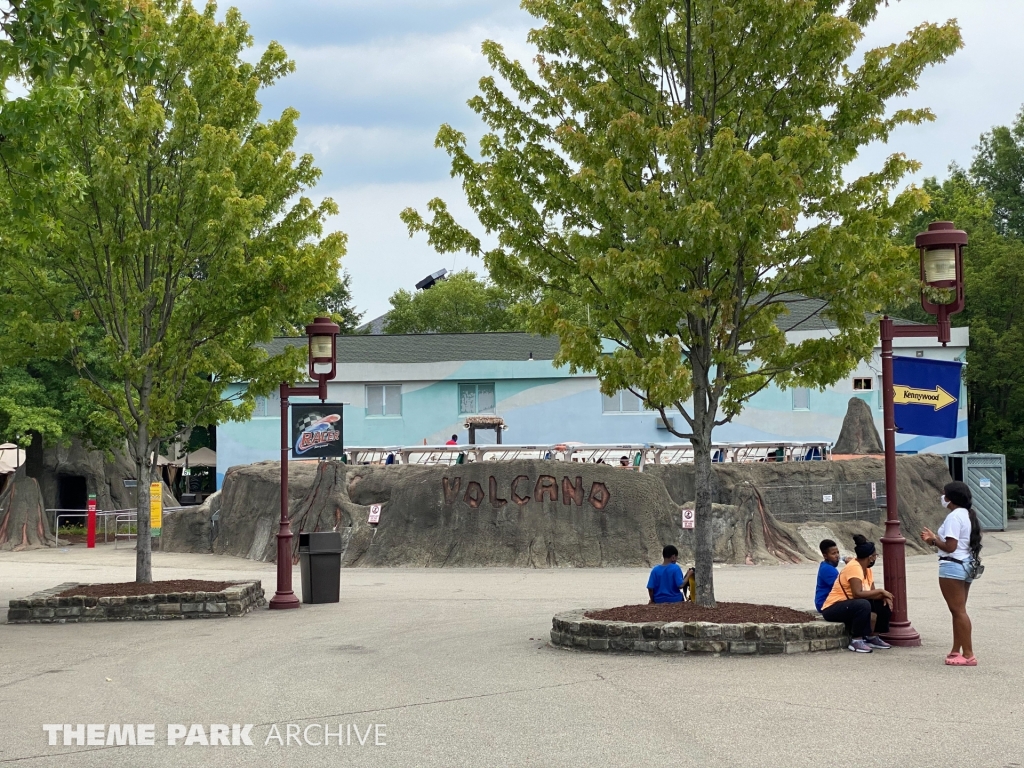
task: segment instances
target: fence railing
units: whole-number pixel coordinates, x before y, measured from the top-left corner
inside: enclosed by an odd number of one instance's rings
[[[757,490],[767,509],[779,520],[791,522],[804,522],[812,520],[836,520],[857,519],[880,523],[886,503],[886,489],[884,480],[874,481],[799,485],[758,486]]]
[[[120,538],[135,538],[136,534],[131,532],[131,528],[137,523],[137,510],[133,508],[114,510],[96,510],[97,534],[102,521],[103,539],[104,544],[109,542],[109,523],[113,519],[114,529],[114,543],[116,549],[119,536],[120,526],[124,525],[128,533],[121,534]],[[53,520],[52,527],[56,546],[60,545],[59,535],[60,521],[75,518],[88,518],[88,510],[74,509],[46,509],[45,513]],[[189,508],[189,507],[176,506],[162,508],[165,514],[171,512]]]
[[[619,465],[623,456],[629,466],[640,471],[647,465],[693,463],[693,448],[687,443],[655,444],[584,444],[564,443],[550,445],[516,445],[502,444],[474,445],[368,446],[349,447],[345,451],[346,460],[352,464],[388,464],[455,465],[470,462],[534,459]],[[825,460],[830,459],[831,443],[816,441],[800,442],[741,442],[712,445],[712,460],[717,463],[787,462]]]

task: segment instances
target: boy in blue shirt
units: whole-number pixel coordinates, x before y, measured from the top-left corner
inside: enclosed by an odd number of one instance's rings
[[[824,559],[818,569],[814,601],[816,609],[820,612],[824,602],[831,591],[834,584],[839,575],[838,565],[840,560],[840,553],[836,542],[830,539],[820,541],[819,548]],[[849,562],[849,556],[844,562]]]
[[[678,551],[674,545],[666,545],[663,549],[663,563],[652,568],[647,585],[651,604],[682,602],[683,598],[682,590],[685,582],[683,571],[677,563]]]

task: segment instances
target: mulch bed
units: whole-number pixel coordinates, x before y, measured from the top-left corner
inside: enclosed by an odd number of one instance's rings
[[[209,581],[189,579],[159,581],[148,583],[133,582],[94,584],[73,587],[60,593],[56,597],[84,596],[91,597],[108,597],[131,596],[188,592],[219,592],[233,585],[231,582]]]
[[[590,611],[584,614],[587,619],[633,622],[711,622],[720,624],[755,623],[805,623],[816,619],[812,614],[785,607],[757,604],[720,602],[712,609],[702,607],[692,602],[685,601],[674,603],[649,605],[645,604],[624,606],[603,610]]]

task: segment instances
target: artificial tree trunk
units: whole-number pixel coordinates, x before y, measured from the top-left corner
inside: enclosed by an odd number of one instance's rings
[[[26,466],[22,465],[7,481],[0,493],[0,550],[14,551],[47,546],[54,546],[55,542],[45,512],[43,498],[37,481],[26,474]]]

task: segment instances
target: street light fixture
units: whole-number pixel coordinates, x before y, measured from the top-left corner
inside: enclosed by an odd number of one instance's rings
[[[921,645],[921,638],[909,621],[907,607],[905,561],[905,540],[900,531],[896,469],[893,365],[893,339],[897,337],[934,337],[945,346],[950,340],[950,316],[964,310],[963,248],[968,242],[968,234],[955,228],[952,222],[937,221],[930,224],[927,231],[918,235],[915,242],[920,254],[920,273],[922,282],[932,288],[954,290],[953,301],[946,303],[932,302],[922,290],[921,303],[924,310],[936,317],[936,324],[928,326],[917,325],[895,326],[889,317],[884,316],[880,323],[883,393],[886,500],[886,531],[882,538],[885,588],[894,595],[893,614],[886,640],[894,645],[908,647]]]
[[[281,482],[280,515],[277,552],[277,584],[276,593],[269,603],[270,609],[285,609],[298,608],[300,603],[292,588],[292,534],[290,524],[288,498],[288,454],[290,449],[289,408],[289,397],[317,397],[323,403],[327,398],[327,384],[336,374],[336,338],[340,331],[340,327],[327,318],[318,317],[305,328],[308,339],[308,374],[310,379],[317,381],[317,386],[293,386],[287,382],[280,384],[281,420]]]

